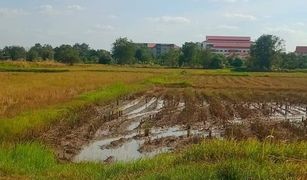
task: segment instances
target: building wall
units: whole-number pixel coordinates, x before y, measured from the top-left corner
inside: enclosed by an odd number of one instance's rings
[[[295,52],[297,56],[298,55],[303,56],[307,56],[307,52]]]
[[[296,52],[296,56],[297,55],[307,56],[307,46],[297,46],[296,49],[295,54]]]
[[[172,49],[180,48],[174,44],[162,44],[156,43],[158,44],[148,43],[136,43],[137,46],[142,47],[148,47],[151,51],[154,57],[158,57],[169,52]]]
[[[205,40],[202,45],[204,49],[211,49],[213,53],[222,54],[226,56],[238,56],[242,58],[245,58],[249,56],[250,52],[250,48],[252,44],[250,37],[240,37],[222,36],[207,36],[206,42]]]

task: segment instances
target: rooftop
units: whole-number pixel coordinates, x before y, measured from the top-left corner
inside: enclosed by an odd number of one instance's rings
[[[294,52],[299,53],[307,53],[307,46],[297,46],[296,49],[296,51]]]
[[[251,37],[237,36],[207,36],[206,39],[208,41],[214,41],[212,40],[219,41],[251,41]]]

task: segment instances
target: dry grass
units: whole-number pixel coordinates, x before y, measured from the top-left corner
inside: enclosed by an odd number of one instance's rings
[[[0,117],[11,117],[16,115],[25,110],[30,110],[67,101],[82,93],[104,87],[116,83],[120,82],[127,84],[143,80],[151,76],[151,73],[120,72],[99,72],[77,71],[70,71],[72,72],[58,73],[0,73]]]
[[[208,75],[210,76],[191,76],[189,79],[195,87],[200,88],[205,88],[222,89],[226,88],[233,89],[247,89],[270,90],[286,90],[307,91],[307,80],[306,82],[307,77],[294,77],[296,76],[288,77],[267,77],[245,76],[214,76]]]
[[[0,63],[0,67],[18,67],[23,68],[40,67],[66,67],[67,65],[53,61],[49,61],[35,62],[19,61],[1,61]]]

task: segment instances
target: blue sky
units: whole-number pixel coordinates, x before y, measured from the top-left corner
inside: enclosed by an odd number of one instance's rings
[[[31,46],[37,42],[44,44],[50,44],[54,46],[62,44],[73,44],[77,42],[84,42],[97,49],[103,48],[109,50],[117,37],[127,37],[136,42],[154,42],[173,43],[180,45],[187,41],[193,41],[200,42],[204,40],[206,35],[238,35],[251,36],[253,40],[263,34],[271,34],[278,35],[286,41],[286,47],[288,51],[293,51],[296,45],[307,45],[307,0],[153,0],[33,0],[0,0],[0,49],[7,45],[21,45],[27,47]]]

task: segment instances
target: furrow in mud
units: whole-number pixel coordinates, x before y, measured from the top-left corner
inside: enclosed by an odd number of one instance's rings
[[[307,119],[306,121],[307,112],[306,105],[283,102],[237,102],[224,97],[212,96],[208,96],[198,91],[190,91],[179,89],[158,89],[160,90],[145,93],[145,94],[128,99],[123,99],[104,106],[97,106],[89,108],[88,112],[79,117],[79,125],[75,125],[69,129],[64,125],[51,128],[42,136],[43,140],[51,142],[58,142],[53,144],[59,152],[59,158],[76,162],[87,161],[105,162],[124,161],[128,161],[142,158],[151,157],[159,153],[179,150],[187,145],[200,142],[206,138],[233,138],[237,139],[254,138],[263,139],[272,134],[272,129],[274,129],[274,135],[276,139],[289,140],[298,140],[307,139],[306,135]]]

